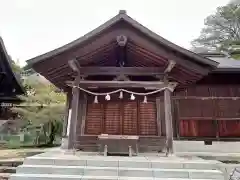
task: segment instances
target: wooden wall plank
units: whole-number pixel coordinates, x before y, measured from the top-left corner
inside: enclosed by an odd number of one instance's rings
[[[104,112],[103,109],[103,104],[98,103],[100,104],[89,103],[88,101],[87,108],[86,124],[85,129],[85,134],[93,134],[97,135],[102,133],[102,125]]]
[[[87,110],[87,97],[85,93],[84,92],[84,96],[82,108],[82,118],[81,131],[81,135],[84,135],[85,131],[86,120]]]
[[[93,134],[97,135],[102,133],[109,134],[115,134],[136,135],[148,135],[157,136],[158,130],[157,130],[156,107],[156,103],[152,102],[144,103],[137,100],[135,101],[128,101],[122,100],[124,101],[112,101],[95,104],[93,103],[88,103],[86,119],[85,134]]]
[[[219,137],[240,137],[240,121],[238,120],[226,121],[228,120],[221,120],[223,121],[218,121],[219,125]]]
[[[161,132],[162,134],[161,129],[161,112],[162,114],[161,109],[160,104],[161,106],[160,102],[161,104],[160,99],[160,97],[159,97],[157,98],[156,99],[156,111],[157,117],[155,118],[157,118],[158,136],[161,136]]]

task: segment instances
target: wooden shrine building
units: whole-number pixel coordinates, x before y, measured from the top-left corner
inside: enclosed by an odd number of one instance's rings
[[[20,80],[20,75],[18,78],[18,75],[14,73],[11,64],[11,59],[7,52],[3,41],[1,37],[0,38],[0,122],[1,125],[3,121],[7,121],[8,119],[12,118],[12,114],[9,110],[9,106],[13,106],[12,105],[20,102],[20,100],[17,96],[25,93]]]
[[[218,60],[220,55],[211,54],[211,58],[205,57],[209,54],[197,54],[180,47],[154,33],[127,15],[125,11],[120,11],[118,15],[84,36],[62,47],[27,61],[29,66],[42,75],[58,87],[67,93],[67,105],[64,135],[69,149],[96,150],[99,140],[99,135],[119,135],[138,136],[138,147],[140,152],[155,151],[161,151],[166,144],[171,154],[172,150],[173,139],[189,139],[209,141],[220,140],[235,140],[240,138],[240,116],[239,98],[240,92],[239,69],[222,65]]]

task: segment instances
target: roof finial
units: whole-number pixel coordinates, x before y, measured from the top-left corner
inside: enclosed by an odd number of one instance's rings
[[[119,10],[119,14],[126,14],[127,13],[126,10]]]

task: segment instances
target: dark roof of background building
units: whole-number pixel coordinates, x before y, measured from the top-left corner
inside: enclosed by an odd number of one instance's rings
[[[233,59],[230,55],[224,53],[216,52],[208,52],[204,53],[198,53],[203,56],[219,63],[218,68],[218,70],[228,70],[226,69],[232,70],[230,69],[235,70],[233,69],[237,70],[239,69],[240,71],[240,60]]]
[[[7,52],[2,38],[0,36],[0,73],[5,75],[4,76],[4,77],[0,83],[1,88],[0,89],[0,97],[9,97],[24,94],[24,89],[21,82],[20,75],[15,74],[15,73],[12,68],[11,61],[11,59]]]

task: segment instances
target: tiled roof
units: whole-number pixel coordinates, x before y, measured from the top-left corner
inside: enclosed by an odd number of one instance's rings
[[[225,54],[219,53],[201,53],[199,54],[205,57],[210,59],[219,63],[218,67],[219,69],[224,68],[240,68],[240,60],[237,60],[232,58]]]

